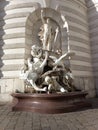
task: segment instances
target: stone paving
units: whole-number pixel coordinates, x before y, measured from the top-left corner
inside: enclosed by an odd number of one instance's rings
[[[26,112],[12,112],[9,106],[10,105],[2,105],[1,103],[0,108],[0,130],[98,130],[98,108],[96,108],[80,111],[76,112],[72,112],[63,114],[42,114]],[[98,100],[97,101],[98,103]]]

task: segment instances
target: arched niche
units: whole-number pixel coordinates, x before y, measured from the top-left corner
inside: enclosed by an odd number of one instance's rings
[[[31,47],[33,44],[37,44],[37,45],[41,46],[41,45],[40,41],[41,42],[38,36],[39,31],[40,33],[40,28],[42,25],[41,14],[41,10],[43,9],[43,14],[45,18],[50,18],[51,20],[52,25],[53,23],[53,28],[56,28],[57,25],[59,28],[59,34],[58,38],[59,37],[56,44],[59,44],[58,48],[59,46],[62,50],[63,47],[64,49],[64,44],[66,44],[65,46],[68,45],[68,37],[65,37],[69,35],[66,35],[68,31],[68,25],[66,20],[64,16],[60,15],[62,14],[57,11],[51,8],[49,8],[39,8],[35,10],[34,12],[30,13],[28,17],[27,16],[26,27],[26,37],[25,35],[26,41],[25,40],[27,47],[28,48],[29,48],[26,55],[29,55],[30,51],[29,51]]]

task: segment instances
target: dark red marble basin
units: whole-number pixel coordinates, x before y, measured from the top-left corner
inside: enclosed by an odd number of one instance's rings
[[[68,92],[70,93],[60,94],[56,93],[50,94],[27,94],[17,93],[13,93],[11,94],[13,98],[12,111],[23,111],[36,112],[40,113],[55,114],[69,112],[81,109],[82,108],[89,107],[92,105],[88,102],[87,102],[86,98],[87,92]]]

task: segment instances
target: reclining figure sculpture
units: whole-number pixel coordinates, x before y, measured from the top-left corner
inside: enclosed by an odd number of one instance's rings
[[[57,58],[54,56],[49,56],[49,55],[48,51],[43,51],[40,46],[34,45],[33,44],[31,52],[31,56],[32,57],[28,58],[27,63],[24,68],[21,69],[20,78],[26,80],[26,84],[27,83],[37,92],[45,92],[49,93],[53,91],[62,92],[66,92],[70,91],[68,90],[70,86],[68,86],[68,79],[69,77],[72,81],[71,73],[65,66],[63,60],[70,56],[74,55],[74,53],[72,52],[68,52],[58,58]],[[46,68],[52,68],[44,72],[44,70],[45,66]],[[37,84],[38,79],[39,80],[41,80],[40,85]],[[62,80],[60,84],[60,82],[61,78]]]

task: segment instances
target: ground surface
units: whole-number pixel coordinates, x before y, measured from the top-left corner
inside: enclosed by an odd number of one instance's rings
[[[63,114],[42,114],[26,112],[12,112],[11,109],[8,104],[0,104],[0,130],[98,130],[98,99],[94,99],[92,100],[93,106],[92,110],[91,108],[86,110],[76,112],[72,112]]]

